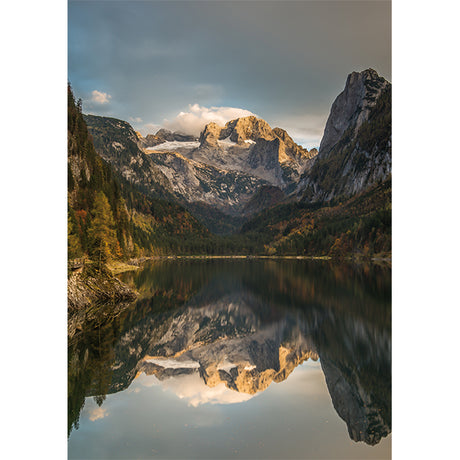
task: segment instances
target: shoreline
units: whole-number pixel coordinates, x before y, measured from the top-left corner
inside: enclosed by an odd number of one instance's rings
[[[126,271],[130,270],[134,270],[140,267],[140,265],[148,261],[155,260],[171,260],[186,259],[196,260],[219,259],[230,259],[243,260],[247,259],[251,260],[256,259],[264,259],[281,260],[285,259],[290,260],[322,260],[344,262],[371,263],[383,263],[391,265],[392,261],[392,256],[377,256],[370,258],[348,256],[341,258],[334,258],[330,256],[324,256],[280,255],[279,256],[273,255],[159,255],[155,256],[143,257],[142,260],[131,261],[125,264],[129,267]]]
[[[371,258],[347,256],[342,258],[335,258],[327,255],[323,256],[284,255],[193,255],[158,255],[156,256],[148,256],[135,259],[131,259],[127,261],[113,261],[105,265],[113,277],[126,272],[138,270],[145,263],[149,261],[172,260],[254,260],[258,259],[267,260],[314,260],[357,263],[362,264],[362,263],[383,264],[391,267],[392,263],[392,256],[376,256]]]

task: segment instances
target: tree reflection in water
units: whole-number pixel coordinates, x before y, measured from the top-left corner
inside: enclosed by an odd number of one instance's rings
[[[81,322],[69,341],[69,435],[73,428],[78,428],[78,419],[86,397],[93,396],[100,406],[107,394],[125,390],[139,373],[154,375],[161,381],[196,374],[210,390],[223,383],[228,389],[242,396],[234,399],[240,401],[268,388],[271,383],[284,381],[296,367],[308,359],[320,360],[334,408],[347,425],[350,439],[374,445],[391,432],[391,275],[389,269],[375,265],[368,266],[297,260],[185,260],[152,262],[136,273],[125,273],[124,281],[132,284],[141,295],[133,305],[119,308],[120,314],[101,324]]]

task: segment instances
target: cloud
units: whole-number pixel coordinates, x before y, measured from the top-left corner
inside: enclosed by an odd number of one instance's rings
[[[133,391],[140,386],[145,387],[160,385],[164,391],[169,391],[176,395],[179,399],[183,399],[187,402],[189,406],[196,407],[205,404],[221,404],[223,405],[241,403],[249,400],[256,396],[231,390],[223,382],[214,387],[208,387],[197,372],[192,374],[175,376],[165,380],[161,381],[154,376],[148,376],[144,373],[137,377]]]
[[[138,117],[129,117],[129,121],[135,123],[141,123],[143,121],[142,118]]]
[[[244,402],[255,396],[228,389],[224,383],[219,384],[214,387],[208,387],[199,376],[198,374],[193,374],[169,379],[161,383],[163,389],[172,391],[178,397],[187,401],[189,406],[196,407],[203,404],[232,404]]]
[[[165,119],[163,123],[164,127],[173,131],[178,131],[187,134],[198,136],[203,129],[208,123],[213,122],[217,123],[219,126],[223,126],[229,121],[241,117],[251,116],[256,114],[244,109],[231,107],[212,107],[208,108],[197,104],[190,105],[187,112],[181,112],[172,120]]]
[[[343,89],[348,73],[371,67],[391,81],[391,2],[261,2],[256,9],[252,2],[208,2],[198,5],[193,2],[182,2],[179,10],[176,2],[69,2],[69,78],[76,93],[84,98],[84,107],[91,109],[93,113],[128,120],[130,116],[140,116],[147,122],[161,123],[165,117],[174,122],[179,111],[190,112],[187,103],[196,103],[205,107],[243,107],[257,113],[273,127],[278,126],[285,129],[293,136],[293,128],[298,129],[301,141],[317,145],[323,131],[302,133],[312,129],[308,123],[293,127],[282,118],[310,113],[327,119],[333,101]],[[97,89],[113,94],[109,104],[89,106],[92,90]]]
[[[93,408],[89,414],[89,420],[91,421],[95,421],[103,418],[107,416],[108,414],[108,412],[106,408],[100,407],[95,407],[97,408]]]
[[[92,93],[91,102],[94,104],[100,105],[104,105],[109,103],[109,101],[112,97],[111,95],[97,90],[93,90]]]

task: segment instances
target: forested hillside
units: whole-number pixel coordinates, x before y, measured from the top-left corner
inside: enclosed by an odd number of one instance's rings
[[[124,179],[116,175],[110,165],[103,160],[96,152],[81,112],[81,100],[76,102],[69,84],[68,93],[68,250],[69,260],[85,256],[97,260],[120,259],[148,255],[181,252],[200,251],[200,245],[207,245],[207,239],[211,237],[207,229],[180,205],[170,203],[163,200],[147,198]]]
[[[263,126],[275,140],[281,137],[290,146],[288,134],[277,128],[273,132],[266,123],[253,117],[235,120],[237,124],[246,123],[253,139],[246,139],[245,130],[241,131],[241,145],[229,140],[228,132],[210,122],[201,135],[210,141],[182,154],[167,151],[147,154],[138,147],[139,139],[129,123],[113,118],[82,115],[80,101],[76,102],[69,85],[68,98],[68,247],[70,259],[84,256],[101,261],[159,255],[278,255],[349,257],[391,256],[391,84],[382,78],[372,68],[360,73],[354,72],[348,76],[345,88],[333,104],[319,152],[307,157],[293,147],[289,158],[276,150],[274,165],[278,168],[283,161],[290,165],[299,154],[306,162],[295,191],[288,195],[276,185],[254,186],[246,201],[237,199],[233,177],[217,183],[213,175],[200,178],[198,189],[208,198],[188,202],[175,191],[168,178],[174,177],[177,186],[196,182],[197,177],[189,175],[193,156],[213,153],[223,161],[232,162],[238,154],[252,155],[263,140],[253,126]],[[240,214],[226,215],[211,199],[211,187],[219,196],[224,195],[241,207]],[[163,154],[174,159],[163,172],[159,166]],[[271,151],[264,150],[259,163],[266,166]],[[199,168],[207,171],[212,166],[202,163]],[[221,133],[212,138],[213,129]],[[191,193],[187,186],[181,193]],[[245,174],[231,170],[238,175]]]
[[[343,257],[347,256],[368,257],[377,255],[388,256],[391,252],[391,177],[384,182],[369,190],[344,201],[336,200],[326,203],[293,203],[279,206],[263,212],[242,227],[242,235],[252,241],[264,244],[264,252],[271,255],[298,255]]]

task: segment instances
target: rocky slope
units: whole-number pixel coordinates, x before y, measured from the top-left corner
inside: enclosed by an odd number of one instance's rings
[[[294,189],[300,176],[312,166],[317,150],[308,151],[295,143],[285,131],[279,128],[272,129],[265,121],[254,117],[247,117],[234,120],[221,127],[213,123],[207,125],[198,140],[194,137],[168,131],[163,129],[144,138],[134,131],[128,123],[110,118],[86,115],[85,119],[93,137],[96,148],[103,158],[110,162],[123,176],[154,196],[162,196],[192,206],[198,213],[206,206],[211,206],[221,213],[236,217],[258,212],[266,205],[273,205],[275,196],[283,197]],[[270,199],[253,201],[251,205],[247,205],[256,193],[262,194],[267,186],[276,187],[283,192],[270,195]],[[210,214],[200,216],[208,220]]]
[[[344,91],[338,95],[332,106],[321,143],[317,160],[311,170],[300,179],[296,192],[297,196],[306,202],[327,201],[339,196],[351,196],[361,192],[387,179],[391,173],[391,84],[371,68],[361,72],[353,72],[348,76]]]
[[[168,180],[171,188],[182,204],[204,203],[213,206],[222,212],[231,215],[239,215],[242,208],[259,188],[267,184],[266,181],[255,176],[241,171],[228,169],[224,167],[220,168],[208,163],[188,158],[186,153],[182,154],[177,152],[155,151],[149,155],[150,159]]]
[[[153,147],[159,144],[167,142],[193,142],[198,140],[195,136],[191,135],[182,134],[177,132],[172,132],[166,129],[160,129],[155,135],[149,134],[144,138],[139,132],[135,132],[138,138],[138,145],[142,148],[146,148]]]
[[[190,158],[208,163],[220,168],[231,170],[243,171],[266,181],[272,186],[276,186],[283,190],[289,190],[302,174],[309,169],[316,154],[316,150],[308,151],[295,143],[285,130],[278,128],[272,129],[264,120],[251,116],[230,121],[223,128],[213,123],[208,124],[200,135],[200,147],[190,153]]]
[[[285,130],[278,128],[272,129],[264,120],[251,116],[230,121],[223,128],[214,123],[209,123],[200,135],[199,142],[164,142],[144,151],[149,152],[152,160],[169,180],[174,191],[190,203],[206,203],[227,214],[234,216],[251,215],[276,204],[294,189],[301,175],[310,169],[317,154],[317,150],[308,151],[295,143]],[[271,193],[274,187],[278,188],[278,193]],[[270,191],[268,196],[264,197],[267,191]]]
[[[83,115],[93,142],[95,148],[99,155],[111,165],[122,177],[138,187],[142,191],[147,193],[151,196],[169,199],[174,199],[175,196],[168,180],[156,165],[149,160],[148,156],[143,153],[138,146],[139,138],[129,123],[113,118],[90,115]]]
[[[296,144],[286,131],[280,128],[272,128],[262,119],[251,116],[230,121],[223,127],[213,123],[206,125],[199,138],[161,129],[154,135],[143,137],[135,132],[127,122],[104,117],[85,116],[97,150],[123,176],[151,196],[158,196],[181,203],[194,213],[209,228],[216,232],[234,230],[242,221],[278,204],[299,201],[306,204],[327,202],[337,198],[349,198],[372,188],[391,177],[391,84],[371,69],[353,73],[348,76],[344,89],[333,103],[318,153],[315,148],[309,151]]]

